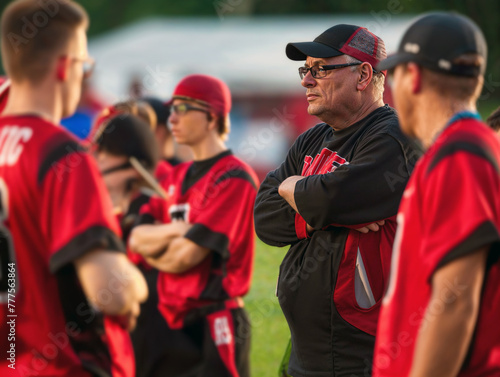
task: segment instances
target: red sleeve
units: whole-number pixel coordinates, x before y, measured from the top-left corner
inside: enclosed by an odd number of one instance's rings
[[[78,145],[71,142],[58,147],[61,153],[52,153],[42,163],[38,174],[39,190],[39,196],[41,203],[40,215],[42,227],[42,232],[46,238],[49,246],[49,265],[53,273],[63,266],[93,248],[124,251],[124,246],[120,239],[120,229],[113,211],[111,200],[95,163],[91,156],[78,149]]]
[[[203,199],[191,204],[201,206],[196,217],[190,221],[194,224],[185,237],[198,244],[220,254],[225,259],[229,258],[229,248],[235,244],[248,242],[249,237],[253,237],[253,209],[256,193],[255,183],[243,178],[233,178],[225,179],[215,184],[203,194]]]
[[[475,251],[479,248],[500,240],[497,228],[499,221],[499,195],[500,185],[498,168],[494,160],[480,149],[476,149],[477,154],[468,151],[445,147],[434,159],[426,173],[421,201],[425,207],[422,212],[423,216],[420,220],[423,224],[422,245],[422,261],[427,265],[428,279],[440,267],[459,257]]]
[[[162,197],[152,196],[149,201],[149,202],[143,205],[140,210],[140,224],[146,224],[144,223],[152,224],[157,221],[164,223],[170,222],[167,210],[166,212],[166,202]]]
[[[307,224],[306,222],[299,213],[295,213],[295,226],[296,234],[298,239],[302,239],[309,238],[309,236],[307,230]]]

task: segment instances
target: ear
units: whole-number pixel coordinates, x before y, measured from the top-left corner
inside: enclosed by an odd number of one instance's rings
[[[207,113],[209,123],[208,125],[208,129],[211,130],[216,130],[217,126],[217,119],[218,119],[216,114],[212,113],[208,114]]]
[[[357,83],[356,88],[358,91],[362,91],[366,89],[372,80],[373,76],[373,70],[372,66],[368,63],[364,62],[364,63],[360,65],[359,71],[359,75]]]
[[[59,81],[66,81],[68,72],[69,64],[69,57],[65,56],[63,56],[58,59],[56,67],[56,76]]]
[[[409,74],[410,80],[411,90],[413,94],[417,94],[421,92],[422,80],[422,71],[419,65],[415,64],[416,63],[409,62],[407,66],[407,70]]]

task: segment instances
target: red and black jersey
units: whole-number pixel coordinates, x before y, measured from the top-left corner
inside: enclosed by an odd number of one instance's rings
[[[10,90],[10,81],[8,78],[4,77],[0,77],[0,114],[2,113],[6,105],[8,99],[8,95]]]
[[[154,174],[157,180],[161,182],[165,180],[172,171],[174,167],[175,166],[181,163],[181,161],[175,157],[173,157],[169,159],[161,159],[158,163]]]
[[[257,179],[252,169],[234,156],[229,150],[210,159],[179,164],[162,184],[169,194],[166,206],[157,205],[149,211],[156,219],[166,223],[178,220],[185,221],[193,225],[184,237],[212,251],[209,257],[185,273],[180,274],[160,273],[158,286],[159,307],[171,328],[180,328],[191,320],[223,308],[226,300],[245,295],[249,290],[253,265],[254,247],[253,208],[256,193]]]
[[[493,244],[488,259],[479,313],[474,336],[469,348],[468,356],[459,376],[500,376],[500,327],[498,323],[500,316],[500,246],[500,144],[494,132],[473,117],[455,121],[445,129],[418,164],[405,191],[398,216],[398,233],[393,256],[390,285],[384,299],[377,334],[376,351],[374,359],[374,376],[407,376],[411,368],[416,341],[432,292],[432,277],[436,270],[456,259],[489,244]],[[450,281],[449,296],[460,294],[460,286]]]
[[[92,373],[104,376],[133,376],[134,361],[128,334],[114,318],[102,316],[91,308],[81,288],[72,261],[94,248],[125,251],[119,237],[119,227],[113,215],[111,203],[94,161],[67,131],[36,116],[0,117],[0,189],[1,199],[0,214],[1,237],[0,248],[1,318],[0,331],[1,345],[0,374],[4,376],[88,376]],[[9,290],[13,285],[7,279],[10,263],[15,263],[15,304],[8,307]],[[5,356],[11,348],[15,348],[15,369],[8,368],[11,363]],[[14,341],[6,341],[12,330],[6,320],[15,320]]]
[[[396,228],[395,217],[403,191],[416,160],[420,154],[400,131],[396,115],[393,109],[385,106],[379,108],[360,121],[344,129],[335,131],[327,123],[319,124],[299,136],[281,165],[267,175],[258,192],[255,209],[255,225],[258,236],[265,242],[274,246],[291,245],[280,267],[277,291],[279,302],[290,328],[292,344],[288,373],[296,377],[315,376],[364,375],[369,373],[374,346],[374,338],[382,297],[388,282],[392,245]],[[298,213],[279,195],[278,188],[286,178],[299,175],[306,177],[296,183],[294,195]],[[361,233],[353,229],[386,218],[386,224],[377,232]],[[311,235],[307,235],[306,223],[316,229]]]

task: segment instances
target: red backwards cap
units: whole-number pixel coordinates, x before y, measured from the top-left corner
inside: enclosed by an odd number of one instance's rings
[[[231,109],[231,95],[228,86],[221,80],[211,76],[199,74],[195,74],[184,77],[177,85],[173,94],[172,99],[178,99],[193,100],[197,102],[200,102],[210,107],[217,115],[226,116],[228,115]]]

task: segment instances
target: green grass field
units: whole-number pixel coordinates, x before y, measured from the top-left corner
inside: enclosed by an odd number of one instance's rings
[[[289,330],[275,295],[275,290],[279,266],[288,248],[275,248],[266,245],[260,241],[257,242],[252,289],[245,299],[246,307],[249,313],[252,323],[251,370],[251,375],[261,377],[277,377],[280,363],[289,339]]]

